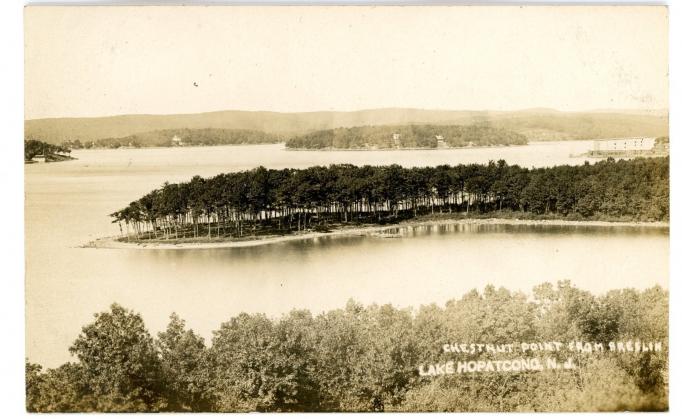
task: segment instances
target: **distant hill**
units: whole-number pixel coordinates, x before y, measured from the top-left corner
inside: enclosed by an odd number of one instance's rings
[[[655,137],[668,135],[668,117],[648,114],[595,112],[593,113],[529,113],[521,115],[499,117],[491,121],[491,126],[510,130],[525,135],[532,141],[555,140],[588,139],[611,138],[636,136]]]
[[[526,136],[531,141],[581,139],[617,137],[637,135],[655,137],[668,135],[668,113],[657,112],[611,111],[577,112],[561,112],[548,109],[535,109],[520,111],[454,111],[399,108],[389,108],[344,112],[327,111],[321,112],[287,113],[239,111],[224,111],[193,114],[161,115],[129,115],[89,118],[57,118],[25,120],[25,136],[56,144],[68,141],[93,141],[105,138],[120,138],[146,132],[161,130],[214,128],[219,129],[238,129],[260,131],[282,136],[295,136],[315,131],[346,127],[389,125],[427,124],[450,125],[483,125],[510,130]]]

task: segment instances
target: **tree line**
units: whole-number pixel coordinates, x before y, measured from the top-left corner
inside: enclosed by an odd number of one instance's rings
[[[347,164],[276,170],[260,167],[247,171],[220,174],[211,178],[193,177],[189,182],[167,183],[110,215],[128,239],[161,239],[239,237],[264,233],[283,234],[311,229],[325,229],[346,224],[363,224],[390,223],[428,214],[443,213],[476,216],[492,213],[556,218],[661,221],[669,218],[669,157],[615,161],[610,159],[591,164],[530,169],[508,164],[503,160],[486,164],[405,168],[398,165],[360,167]]]
[[[283,135],[254,130],[205,128],[201,129],[168,129],[137,133],[122,137],[102,138],[90,141],[72,140],[63,142],[61,146],[75,149],[92,148],[199,146],[254,144],[270,144],[286,142],[286,147],[292,149],[360,149],[423,148],[514,145],[527,145],[527,138],[514,132],[484,125],[401,125],[399,126],[365,126],[314,131],[306,134],[287,137]]]
[[[49,161],[59,161],[71,158],[67,155],[72,151],[69,148],[46,143],[35,139],[26,139],[24,143],[24,156],[25,162],[32,162],[35,157],[39,156],[43,156],[46,162]]]
[[[532,296],[488,285],[482,292],[474,290],[441,306],[432,304],[413,310],[384,305],[364,306],[351,300],[345,307],[315,315],[306,310],[294,310],[275,320],[260,314],[243,313],[224,322],[214,333],[210,346],[173,313],[166,329],[153,337],[146,328],[140,315],[115,304],[107,311],[95,315],[94,321],[84,327],[70,349],[76,360],[44,371],[40,365],[26,362],[26,404],[30,412],[74,412],[93,411],[118,412],[190,411],[207,412],[267,411],[565,411],[666,410],[668,405],[668,292],[658,286],[644,290],[620,289],[597,296],[573,286],[568,280],[555,284],[545,283],[535,287]],[[563,350],[551,354],[562,362],[571,356],[576,369],[499,373],[487,372],[426,377],[418,373],[419,365],[438,361],[491,359],[486,353],[453,356],[443,351],[443,344],[477,342],[496,344],[557,341],[607,342],[630,340],[662,342],[663,351],[582,353]],[[495,354],[496,360],[520,356],[511,354]]]
[[[383,149],[452,147],[517,145],[524,145],[528,142],[525,136],[508,130],[496,128],[485,125],[407,125],[389,126],[366,126],[321,130],[291,138],[286,141],[286,147],[293,149],[370,149],[374,148]]]
[[[109,138],[101,138],[96,140],[81,142],[79,139],[63,142],[62,146],[76,149],[132,147],[136,148],[145,147],[197,146],[234,145],[257,144],[273,144],[285,141],[282,136],[261,131],[242,129],[220,129],[214,128],[192,129],[185,128],[183,129],[176,129],[158,130],[133,134],[125,137]]]

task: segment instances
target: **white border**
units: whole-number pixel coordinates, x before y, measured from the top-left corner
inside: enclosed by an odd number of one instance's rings
[[[23,8],[25,2],[18,0],[1,0],[0,5],[0,29],[2,42],[0,72],[2,76],[1,140],[0,157],[0,218],[3,222],[3,234],[0,240],[0,279],[2,286],[0,293],[1,335],[0,354],[0,409],[5,417],[28,416],[24,407],[24,277],[23,162],[22,158],[23,118]],[[671,320],[670,349],[670,412],[679,412],[679,350],[680,336],[678,332],[682,312],[679,307],[679,285],[675,283],[680,277],[680,268],[675,257],[682,255],[682,248],[679,243],[680,229],[677,223],[682,203],[678,189],[681,181],[677,154],[682,145],[676,145],[680,138],[680,98],[682,94],[679,77],[682,34],[679,25],[682,8],[680,4],[669,4],[670,40],[669,44],[670,86],[670,135],[672,139],[671,174],[671,241],[670,314]],[[563,1],[557,2],[535,1],[516,2],[502,1],[489,1],[469,2],[436,0],[426,1],[332,1],[328,0],[302,1],[271,0],[256,2],[262,4],[460,4],[506,4],[513,3],[572,4],[667,4],[673,2],[658,2],[625,1],[615,2],[591,1]],[[44,4],[172,4],[210,3],[215,4],[240,4],[255,3],[243,0],[229,2],[211,1],[198,2],[158,1],[62,1],[32,2]],[[492,418],[498,414],[484,414],[477,417]],[[514,417],[538,417],[538,415],[522,414]],[[323,414],[310,414],[305,417],[317,417]],[[592,417],[599,414],[588,414],[581,417]],[[648,414],[629,414],[635,417]],[[446,414],[435,414],[441,418]]]

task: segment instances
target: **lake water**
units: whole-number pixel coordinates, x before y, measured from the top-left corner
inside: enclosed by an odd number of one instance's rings
[[[262,312],[274,317],[293,308],[306,308],[316,312],[342,307],[350,297],[362,303],[392,303],[402,307],[443,302],[489,284],[527,292],[540,282],[569,279],[578,286],[597,293],[620,287],[644,288],[658,284],[668,287],[668,228],[456,225],[408,228],[401,239],[357,236],[314,239],[246,248],[199,250],[134,250],[79,248],[95,238],[119,233],[107,215],[165,182],[186,181],[196,174],[207,176],[264,165],[269,168],[302,167],[328,163],[427,165],[485,162],[502,158],[510,164],[539,167],[560,164],[581,164],[585,160],[568,157],[590,149],[590,140],[558,143],[539,143],[521,147],[410,151],[285,151],[281,145],[109,150],[78,150],[72,154],[80,160],[25,166],[26,207],[26,288],[27,358],[51,368],[71,359],[67,349],[95,312],[106,310],[113,301],[140,312],[152,334],[164,328],[173,310],[206,339],[224,321],[241,312]]]

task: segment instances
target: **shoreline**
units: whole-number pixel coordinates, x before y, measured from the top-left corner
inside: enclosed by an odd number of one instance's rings
[[[293,148],[285,146],[284,150],[287,151],[306,151],[304,152],[317,151],[331,152],[340,151],[400,151],[440,151],[455,150],[478,149],[522,147],[531,145],[531,140],[526,144],[511,144],[489,145],[462,146],[458,147],[412,147],[390,148],[336,148],[332,147],[318,148]]]
[[[117,239],[122,236],[113,236],[100,238],[81,246],[83,248],[109,249],[173,250],[194,249],[241,248],[266,245],[291,241],[340,236],[364,236],[371,237],[375,234],[388,230],[426,226],[449,225],[487,225],[564,226],[603,227],[638,227],[669,228],[669,222],[640,222],[596,221],[546,220],[538,220],[506,218],[465,218],[461,219],[410,220],[391,225],[373,226],[348,227],[326,232],[305,232],[298,234],[267,236],[243,240],[203,241],[179,243],[158,241],[152,241],[147,243],[129,242],[122,242]]]
[[[159,145],[155,145],[135,147],[123,146],[114,148],[102,147],[97,147],[73,149],[79,151],[87,151],[91,150],[96,151],[133,150],[154,149],[181,149],[215,147],[248,146],[270,146],[281,145],[284,151],[326,151],[330,152],[339,151],[439,151],[456,150],[502,148],[523,147],[531,145],[536,145],[565,142],[580,141],[593,141],[591,140],[584,140],[568,139],[566,140],[529,140],[527,144],[513,144],[483,145],[452,147],[437,147],[433,148],[425,147],[378,148],[291,148],[285,146],[286,142],[268,143],[246,143],[224,144],[198,145],[185,145],[181,146]]]
[[[153,145],[136,147],[124,146],[112,148],[106,147],[96,147],[72,149],[79,151],[89,151],[87,150],[100,151],[131,150],[152,149],[181,149],[215,147],[248,146],[273,146],[280,145],[284,151],[386,151],[417,151],[428,150],[432,151],[445,150],[477,149],[490,148],[524,147],[536,143],[553,142],[551,141],[530,141],[526,144],[513,144],[483,145],[452,147],[412,147],[390,148],[335,148],[331,147],[319,148],[296,148],[286,147],[286,142],[266,143],[239,143],[229,144],[191,145],[174,146],[172,145]],[[564,141],[581,141],[579,140],[561,140]]]

